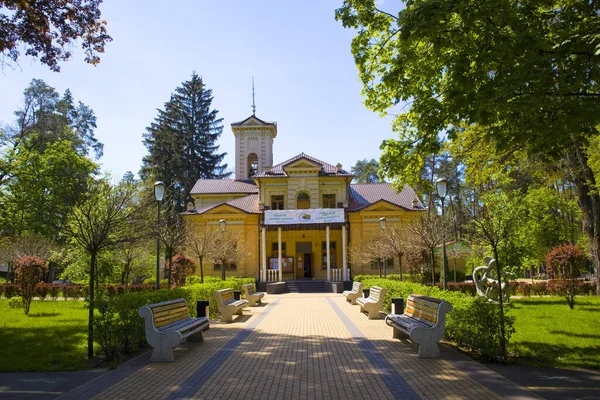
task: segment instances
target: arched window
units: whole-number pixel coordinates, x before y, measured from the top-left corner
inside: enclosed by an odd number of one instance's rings
[[[300,192],[297,196],[297,209],[309,209],[310,207],[310,197],[308,193],[304,192]]]
[[[250,153],[247,158],[248,162],[248,178],[252,178],[252,176],[258,173],[258,158],[257,154],[253,153]]]

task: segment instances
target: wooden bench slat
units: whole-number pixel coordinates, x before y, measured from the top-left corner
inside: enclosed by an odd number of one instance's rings
[[[185,307],[181,307],[175,308],[165,311],[157,312],[153,313],[154,317],[157,318],[164,317],[175,314],[178,314],[182,312],[188,312],[188,309],[186,305]]]
[[[437,315],[432,315],[428,313],[427,313],[407,307],[405,314],[413,318],[429,321],[430,323],[435,324],[437,321]]]
[[[153,313],[159,313],[164,311],[168,311],[172,309],[181,308],[183,304],[186,308],[187,306],[185,302],[176,302],[174,303],[160,306],[156,306],[150,307],[152,309]]]

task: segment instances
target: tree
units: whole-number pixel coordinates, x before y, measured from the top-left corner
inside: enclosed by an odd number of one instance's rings
[[[384,181],[378,176],[379,164],[376,159],[371,159],[369,162],[366,158],[362,160],[358,160],[355,165],[351,168],[351,172],[355,175],[354,179],[356,183],[364,184],[365,183],[378,183]]]
[[[501,265],[501,260],[499,256],[501,246],[507,242],[520,222],[523,216],[522,197],[518,192],[514,193],[501,192],[503,193],[491,192],[482,198],[483,204],[471,217],[472,230],[471,230],[474,240],[492,247],[494,258],[496,262],[496,273],[498,281],[498,287],[500,291],[499,299],[501,334],[500,341],[501,357],[503,358],[506,353],[506,338],[503,303]]]
[[[154,122],[147,128],[144,137],[144,143],[150,154],[144,157],[140,176],[164,181],[168,188],[165,203],[178,212],[184,211],[188,202],[193,200],[188,195],[198,179],[218,179],[225,178],[231,174],[225,172],[228,164],[220,164],[227,153],[218,153],[219,146],[216,142],[223,130],[222,119],[217,117],[218,111],[211,108],[213,98],[211,89],[206,87],[201,77],[194,72],[190,80],[182,83],[164,106],[164,110],[159,110]]]
[[[194,273],[195,269],[195,265],[194,261],[190,258],[184,255],[179,254],[175,256],[171,262],[171,269],[172,281],[174,286],[184,286],[186,281],[186,277]]]
[[[564,288],[564,295],[571,310],[574,308],[576,292],[577,292],[577,278],[585,265],[586,257],[583,251],[578,247],[574,245],[562,245],[554,248],[546,255],[546,264],[548,268],[548,272],[550,276],[557,276],[563,279],[568,279],[569,283]]]
[[[405,229],[402,229],[395,225],[390,225],[380,232],[380,241],[385,251],[384,251],[388,257],[397,257],[399,262],[400,280],[403,281],[403,270],[402,259],[409,244]]]
[[[384,241],[382,232],[378,230],[378,232],[354,241],[352,243],[349,250],[351,261],[354,264],[370,265],[375,261],[379,270],[379,277],[382,277],[382,269],[388,267],[384,265],[386,259],[395,256],[396,254]]]
[[[408,2],[403,10],[388,12],[377,8],[374,0],[345,0],[343,6],[336,11],[336,17],[344,26],[359,31],[352,44],[352,50],[364,88],[367,108],[383,113],[402,102],[410,101],[409,109],[396,117],[393,126],[400,138],[383,141],[381,163],[384,176],[397,180],[396,184],[414,184],[415,174],[423,164],[425,157],[439,152],[442,133],[452,142],[462,127],[477,124],[482,128],[479,137],[504,154],[520,149],[546,160],[566,161],[577,193],[595,269],[600,272],[600,197],[585,149],[589,141],[599,133],[600,111],[598,84],[600,77],[599,4],[578,0],[567,3],[547,2],[532,2],[525,5],[519,2],[469,0],[460,2],[448,0]]]
[[[77,154],[70,141],[65,139],[60,139],[47,145],[41,152],[29,148],[28,143],[37,139],[35,134],[20,143],[13,163],[12,178],[0,193],[0,230],[6,234],[14,236],[18,236],[29,233],[34,233],[56,239],[64,224],[68,213],[74,205],[83,195],[87,189],[87,181],[96,171],[98,166],[82,155]]]
[[[161,221],[161,225],[157,227],[159,236],[161,241],[165,247],[165,258],[168,262],[168,268],[165,264],[166,275],[168,276],[168,286],[171,287],[171,263],[174,255],[184,248],[186,242],[186,238],[189,232],[189,227],[179,214],[171,212]]]
[[[96,126],[96,118],[91,108],[81,102],[76,105],[71,93],[67,88],[62,97],[41,79],[34,79],[24,91],[23,107],[15,112],[17,119],[13,125],[0,129],[0,191],[13,180],[17,179],[17,168],[28,161],[29,154],[44,154],[49,146],[57,142],[66,141],[70,144],[75,154],[84,157],[93,151],[97,159],[102,156],[103,146],[94,136],[94,130]]]
[[[214,250],[212,255],[214,264],[219,264],[221,269],[221,276],[222,280],[226,279],[225,269],[227,264],[237,263],[246,257],[248,252],[245,243],[239,235],[233,232],[225,231],[215,235]]]
[[[130,185],[111,186],[106,179],[91,181],[87,194],[72,210],[68,217],[64,232],[71,240],[72,244],[84,250],[90,256],[89,267],[89,305],[88,338],[88,357],[93,357],[93,328],[95,299],[94,290],[96,283],[95,275],[99,253],[104,250],[113,248],[119,244],[133,239],[123,233],[128,232],[127,227],[135,222],[138,215],[138,209],[131,206],[135,197],[135,188]]]
[[[192,254],[199,260],[201,283],[204,283],[204,278],[203,261],[207,259],[214,259],[213,255],[215,252],[215,239],[218,234],[217,230],[206,225],[194,226],[186,238],[186,244],[185,246],[188,252]]]
[[[4,265],[13,266],[16,261],[24,257],[31,256],[41,259],[44,263],[46,265],[52,254],[57,248],[56,242],[41,235],[37,234],[28,234],[20,236],[0,238],[5,240],[0,240],[0,263],[4,263]]]
[[[37,257],[31,256],[27,256],[17,259],[14,265],[20,288],[20,293],[22,297],[25,315],[29,314],[31,302],[35,293],[35,288],[42,280],[47,267],[44,261]]]
[[[407,232],[409,239],[411,245],[419,249],[425,249],[429,252],[431,264],[432,284],[435,285],[435,248],[442,244],[444,232],[448,230],[449,223],[447,218],[443,218],[435,214],[426,214],[421,216],[421,218],[411,222],[407,226]]]
[[[75,42],[82,40],[81,46],[85,53],[85,61],[95,66],[101,61],[97,53],[103,53],[105,44],[113,39],[106,32],[106,21],[102,20],[99,6],[102,0],[37,0],[33,2],[10,0],[2,0],[0,4],[0,51],[2,58],[0,65],[10,65],[4,58],[17,62],[20,55],[19,49],[25,49],[25,54],[30,56],[37,57],[53,71],[60,72],[59,62],[69,60],[72,54],[69,49]]]

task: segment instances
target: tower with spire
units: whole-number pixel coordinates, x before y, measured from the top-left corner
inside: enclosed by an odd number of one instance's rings
[[[277,134],[277,123],[264,121],[256,117],[256,108],[254,84],[254,78],[252,78],[252,115],[242,121],[236,122],[231,124],[233,133],[236,139],[235,170],[235,180],[251,179],[253,175],[264,172],[266,168],[273,165],[273,141]]]

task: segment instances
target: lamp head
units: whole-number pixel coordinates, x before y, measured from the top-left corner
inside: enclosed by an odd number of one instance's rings
[[[381,217],[379,220],[380,227],[383,231],[386,227],[386,219],[385,217]]]
[[[155,200],[159,202],[163,200],[164,196],[165,188],[165,184],[161,181],[156,181],[154,185],[154,192]]]
[[[219,227],[222,233],[223,231],[224,233],[226,226],[226,220],[222,219],[219,222]]]
[[[438,178],[435,183],[438,196],[442,199],[446,197],[447,183],[447,179],[445,178]]]

